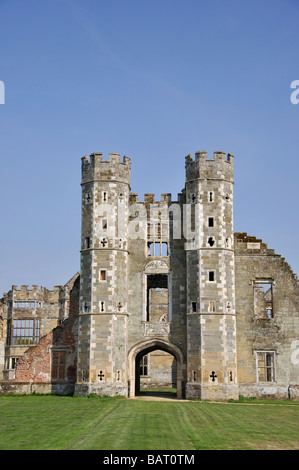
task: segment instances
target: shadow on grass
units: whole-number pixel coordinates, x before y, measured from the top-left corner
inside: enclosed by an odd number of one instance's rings
[[[177,397],[177,392],[175,388],[150,388],[146,389],[141,389],[135,396],[144,397],[164,398],[171,399],[176,399]]]

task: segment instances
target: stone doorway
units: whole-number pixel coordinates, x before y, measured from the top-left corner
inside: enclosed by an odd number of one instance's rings
[[[142,358],[154,351],[163,351],[173,356],[175,360],[176,370],[176,394],[177,398],[182,398],[182,385],[183,379],[182,375],[183,365],[183,357],[182,353],[178,347],[161,339],[152,339],[138,344],[132,348],[129,354],[129,366],[130,370],[129,385],[129,397],[134,397],[140,393],[140,362]]]
[[[159,395],[168,396],[176,396],[177,377],[176,370],[176,359],[172,354],[158,349],[156,349],[146,353],[142,352],[136,355],[135,378],[135,395],[146,395],[155,396]]]

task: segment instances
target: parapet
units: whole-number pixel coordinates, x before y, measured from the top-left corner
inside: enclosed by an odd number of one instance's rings
[[[124,156],[121,162],[120,154],[111,152],[109,155],[108,160],[103,160],[103,153],[92,153],[89,157],[86,155],[81,158],[82,164],[81,168],[82,170],[82,183],[85,183],[97,180],[98,181],[112,181],[130,184],[131,159],[127,156]]]
[[[185,157],[186,181],[191,181],[197,179],[217,179],[227,180],[233,182],[234,157],[231,153],[226,154],[225,152],[221,151],[215,151],[212,158],[208,158],[208,155],[206,151],[197,151],[195,154],[195,160],[191,154],[190,154]]]
[[[159,200],[156,200],[156,195],[153,193],[146,193],[145,192],[143,201],[139,201],[139,195],[136,193],[130,193],[129,196],[129,205],[136,204],[136,203],[148,205],[157,204],[155,205],[164,204],[170,204],[171,202],[171,197],[172,197],[171,193],[162,193]]]
[[[43,286],[33,285],[31,287],[28,285],[21,285],[19,290],[17,285],[12,285],[12,289],[7,294],[15,300],[31,300],[35,299],[44,300],[52,299],[56,301],[58,299],[60,290],[62,289],[62,286],[54,286],[53,290],[48,289]]]

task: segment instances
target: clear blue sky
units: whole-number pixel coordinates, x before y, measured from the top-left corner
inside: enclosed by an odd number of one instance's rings
[[[5,85],[5,104],[0,104],[1,206],[0,256],[0,296],[14,284],[39,284],[50,288],[66,283],[80,268],[80,195],[81,157],[92,152],[117,152],[132,158],[132,190],[143,198],[143,193],[172,193],[174,200],[183,187],[185,155],[201,150],[212,152],[219,150],[235,154],[235,231],[244,231],[261,239],[283,256],[299,275],[299,253],[298,246],[299,106],[291,103],[291,82],[299,79],[299,0],[152,0],[147,2],[138,0],[50,0],[0,0],[0,79]]]

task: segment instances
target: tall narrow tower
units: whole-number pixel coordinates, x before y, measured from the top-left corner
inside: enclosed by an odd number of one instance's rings
[[[233,225],[233,155],[215,151],[213,159],[207,159],[207,152],[197,152],[194,161],[191,155],[186,157],[186,200],[190,223],[186,237],[187,297],[187,373],[186,398],[217,399],[224,400],[238,397],[236,357],[236,336]]]
[[[96,153],[82,159],[82,221],[81,244],[80,295],[79,330],[78,335],[78,357],[76,393],[81,394],[87,394],[94,393],[102,395],[127,395],[126,359],[127,355],[127,307],[128,303],[127,274],[128,243],[127,236],[128,204],[130,188],[130,160],[126,155],[121,163],[119,154],[109,153],[109,160],[102,160],[102,153]]]

